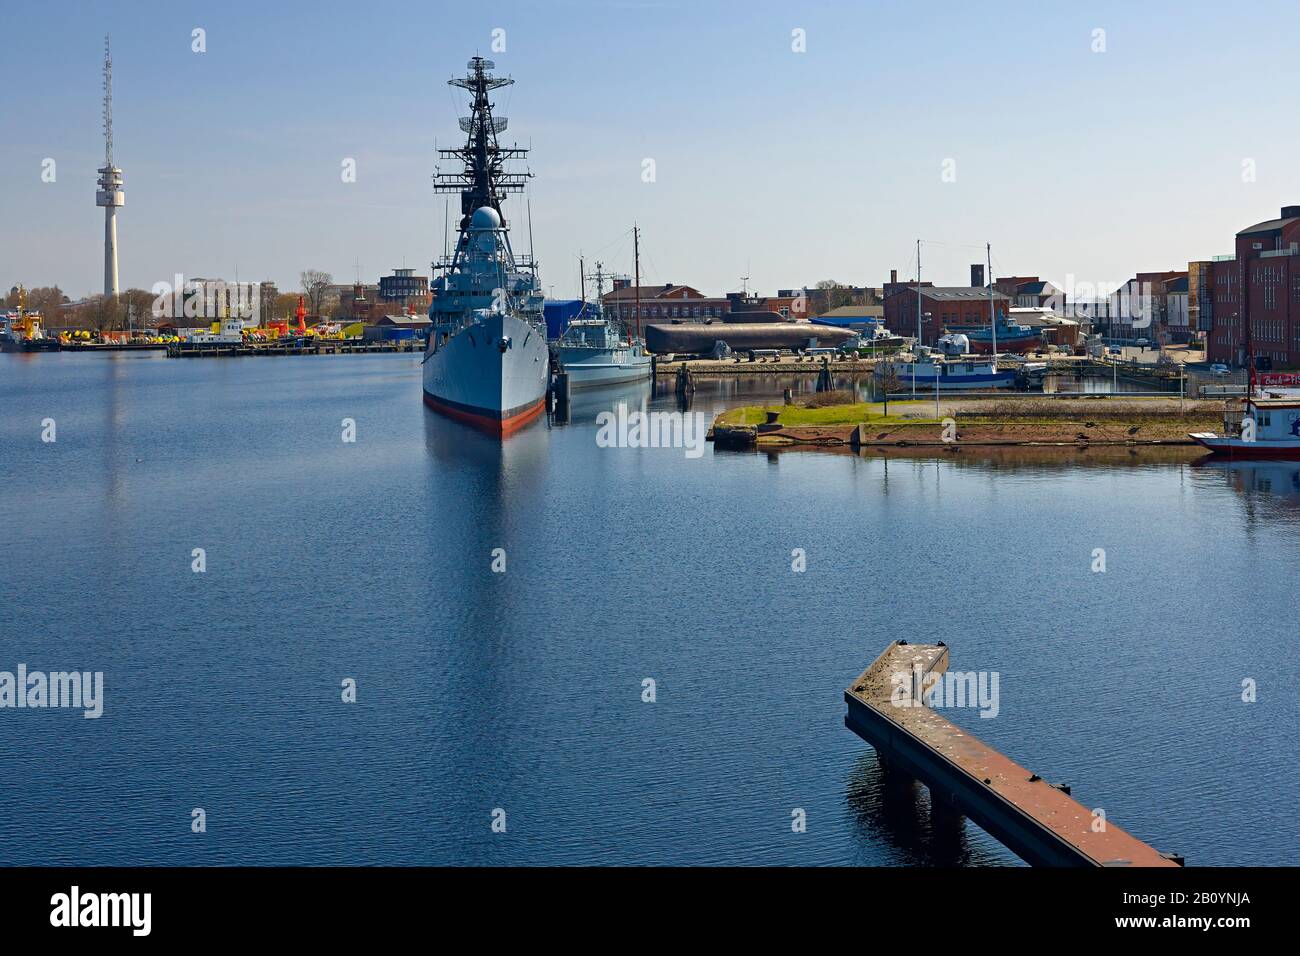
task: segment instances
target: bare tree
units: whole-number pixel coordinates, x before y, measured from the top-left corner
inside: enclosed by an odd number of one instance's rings
[[[317,270],[306,270],[301,273],[301,283],[303,294],[307,297],[308,311],[314,317],[321,317],[329,287],[333,282],[332,274]]]
[[[854,295],[852,290],[841,285],[838,281],[829,279],[817,282],[815,286],[814,298],[816,299],[817,314],[823,314],[843,306],[853,304]]]
[[[273,303],[264,303],[264,313],[269,312],[268,321],[272,320],[277,321],[283,319],[292,321],[295,313],[299,296],[297,293],[278,293]]]
[[[101,333],[115,330],[121,326],[124,313],[121,301],[111,296],[97,295],[87,298],[77,314],[78,324],[89,325]]]
[[[153,315],[153,307],[157,297],[149,291],[137,288],[131,288],[121,294],[121,303],[125,321],[131,326],[138,330],[142,328],[156,326],[162,319]]]
[[[888,417],[888,402],[890,393],[900,390],[901,385],[896,368],[892,361],[886,360],[881,369],[881,374],[877,381],[881,392],[882,400],[884,404],[883,414]]]

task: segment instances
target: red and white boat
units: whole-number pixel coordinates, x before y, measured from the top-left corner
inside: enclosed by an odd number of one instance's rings
[[[1295,396],[1254,398],[1247,399],[1240,433],[1233,435],[1219,435],[1215,433],[1190,433],[1190,437],[1214,454],[1237,459],[1287,459],[1300,460],[1300,394]]]

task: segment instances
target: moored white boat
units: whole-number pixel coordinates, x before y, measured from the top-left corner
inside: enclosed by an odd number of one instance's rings
[[[591,309],[569,323],[557,346],[558,357],[563,369],[568,375],[570,388],[605,386],[641,381],[649,378],[652,373],[651,358],[640,341],[627,335],[621,324],[605,315],[603,310],[604,274],[599,270],[599,262],[595,278],[597,290],[596,302]]]
[[[893,389],[899,392],[910,391],[915,381],[915,391],[933,393],[937,385],[939,391],[974,390],[1009,387],[1014,384],[1016,372],[1009,370],[999,370],[992,359],[968,359],[946,360],[934,355],[913,361],[902,360],[877,363],[874,373],[878,385],[891,381]]]
[[[1247,398],[1241,429],[1237,434],[1220,435],[1216,433],[1190,433],[1189,437],[1215,454],[1238,459],[1287,459],[1300,460],[1300,397],[1274,398]]]

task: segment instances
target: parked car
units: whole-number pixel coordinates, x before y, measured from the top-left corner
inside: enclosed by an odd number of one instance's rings
[[[1140,347],[1145,348],[1150,344],[1150,340],[1144,337],[1145,338],[1139,338],[1135,341],[1135,345]]]
[[[1227,365],[1220,363],[1215,363],[1210,366],[1210,371],[1217,376],[1224,376],[1230,374],[1230,370]]]

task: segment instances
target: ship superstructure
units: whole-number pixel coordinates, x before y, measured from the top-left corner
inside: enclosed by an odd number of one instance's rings
[[[438,152],[453,168],[435,172],[435,191],[460,194],[460,216],[455,246],[433,265],[430,336],[424,360],[423,381],[425,403],[438,411],[503,437],[518,429],[543,412],[549,371],[542,293],[535,260],[514,253],[501,200],[510,193],[522,193],[530,173],[510,169],[511,162],[523,159],[529,151],[516,145],[502,146],[497,138],[507,127],[507,118],[495,115],[489,93],[514,82],[509,78],[492,76],[493,62],[476,56],[469,61],[467,75],[448,82],[470,94],[470,115],[459,119],[465,145]]]
[[[569,377],[570,387],[577,388],[621,384],[649,379],[652,373],[651,359],[641,342],[630,336],[622,323],[608,316],[603,307],[605,273],[598,261],[595,275],[596,297],[590,307],[585,305],[581,315],[570,322],[557,347],[559,359]]]

